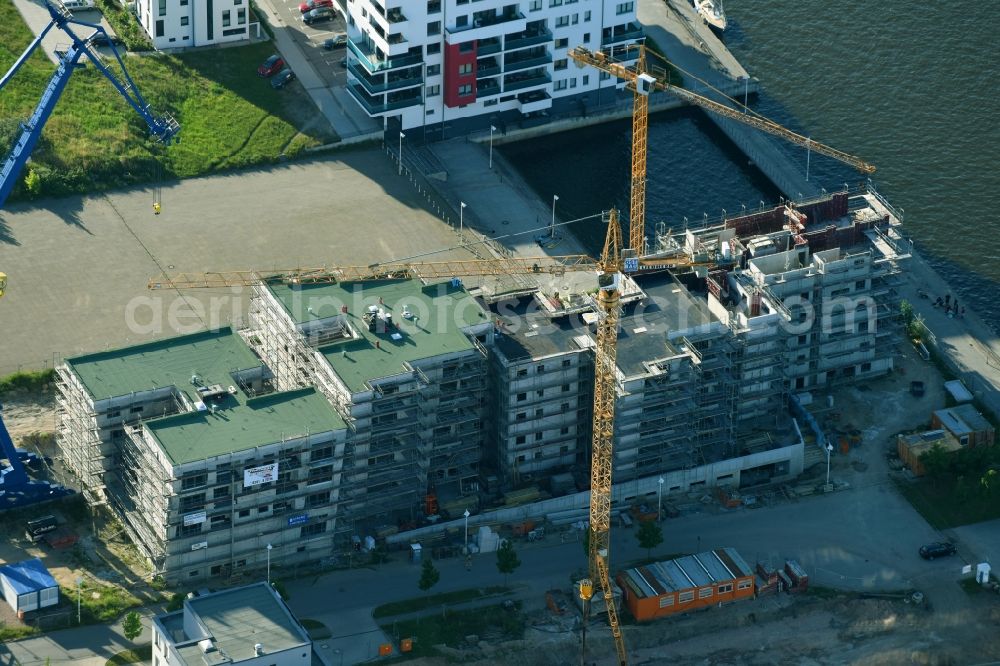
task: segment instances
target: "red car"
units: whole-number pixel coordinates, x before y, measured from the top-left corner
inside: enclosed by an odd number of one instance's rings
[[[307,0],[299,5],[299,10],[303,14],[314,9],[324,7],[329,8],[333,8],[333,0]]]
[[[278,55],[272,55],[263,63],[259,66],[257,72],[260,77],[268,78],[279,72],[285,65],[284,60]]]

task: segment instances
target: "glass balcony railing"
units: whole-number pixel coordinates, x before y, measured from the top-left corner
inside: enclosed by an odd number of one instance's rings
[[[422,97],[418,94],[414,96],[405,98],[386,101],[372,99],[364,90],[361,86],[353,83],[346,86],[349,92],[362,106],[371,115],[375,115],[395,110],[418,105],[422,103]]]
[[[356,62],[350,62],[348,69],[368,93],[375,94],[415,86],[422,83],[422,77],[419,71],[406,73],[402,75],[387,75],[387,81],[383,81],[381,74],[374,79],[361,67],[357,66]]]
[[[369,72],[374,73],[381,71],[419,64],[422,62],[422,55],[418,54],[409,54],[386,59],[378,56],[374,49],[365,45],[356,43],[352,40],[349,40],[348,45],[353,54],[357,57],[362,66]]]
[[[517,49],[552,41],[553,37],[551,32],[543,28],[543,29],[511,34],[505,37],[505,50]]]
[[[531,68],[550,63],[552,62],[552,55],[548,53],[537,54],[527,58],[505,58],[504,71],[506,73]]]
[[[477,99],[481,99],[497,95],[501,93],[500,86],[492,79],[485,80],[477,80],[476,88],[476,93]]]
[[[448,34],[454,34],[470,30],[496,25],[507,22],[526,19],[524,15],[518,11],[508,11],[495,14],[492,16],[478,13],[470,24],[462,26],[456,26],[448,29]]]
[[[477,55],[482,56],[498,53],[501,49],[501,42],[499,38],[489,38],[491,39],[478,40],[477,47]]]
[[[484,77],[493,76],[500,73],[501,70],[498,62],[496,58],[488,58],[490,59],[479,61],[477,64],[476,73],[477,77]]]
[[[545,72],[530,74],[522,74],[505,77],[504,84],[504,91],[508,92],[538,85],[543,85],[551,82],[551,77]]]
[[[624,29],[605,30],[602,35],[602,46],[614,44],[622,42],[640,39],[644,37],[644,33],[641,27],[631,24]]]

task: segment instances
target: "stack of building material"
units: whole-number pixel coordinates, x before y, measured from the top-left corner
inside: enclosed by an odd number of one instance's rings
[[[479,552],[485,553],[494,552],[499,548],[500,542],[500,536],[488,526],[481,526],[478,532],[477,541]]]
[[[791,580],[790,592],[802,592],[808,589],[808,576],[806,572],[796,560],[787,560],[785,563],[785,571]]]
[[[504,493],[504,503],[508,506],[516,506],[536,501],[541,495],[539,488],[535,485],[530,487]]]
[[[776,594],[779,590],[779,579],[777,570],[772,570],[767,566],[760,562],[756,563],[756,588],[758,596],[764,596]]]

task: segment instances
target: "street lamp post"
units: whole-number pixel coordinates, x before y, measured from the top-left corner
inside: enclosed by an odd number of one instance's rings
[[[399,139],[398,162],[398,175],[402,175],[402,142],[406,135],[401,131],[399,133]]]
[[[831,454],[833,450],[833,446],[828,442],[825,447],[827,455],[827,466],[826,481],[826,485],[829,486],[830,482],[830,460]]]
[[[811,138],[807,138],[806,144],[807,150],[807,156],[806,173],[805,175],[807,183],[809,181],[810,169],[811,145]]]
[[[465,526],[465,552],[468,556],[468,521],[470,514],[469,510],[467,508],[464,512]]]
[[[267,555],[267,582],[270,586],[270,557],[272,546],[269,542],[266,547]]]
[[[78,626],[81,622],[81,615],[82,593],[82,587],[83,578],[78,576],[75,580],[77,588],[78,594],[78,613],[77,611]]]
[[[492,125],[490,127],[489,157],[489,168],[492,169],[493,153],[493,134],[496,130],[496,126]]]
[[[661,516],[662,496],[662,489],[665,482],[664,477],[659,477],[658,482],[658,502],[657,519],[658,521],[662,520]]]
[[[559,199],[559,196],[554,194],[552,202],[552,209],[550,231],[550,238],[553,239],[555,238],[555,223],[556,203]]]
[[[460,236],[464,228],[464,211],[467,205],[464,201],[460,203]]]

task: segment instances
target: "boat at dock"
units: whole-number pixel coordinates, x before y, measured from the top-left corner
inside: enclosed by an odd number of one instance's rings
[[[694,0],[694,6],[697,12],[704,22],[708,25],[720,35],[724,32],[727,26],[727,21],[724,9],[722,4],[722,0]]]

